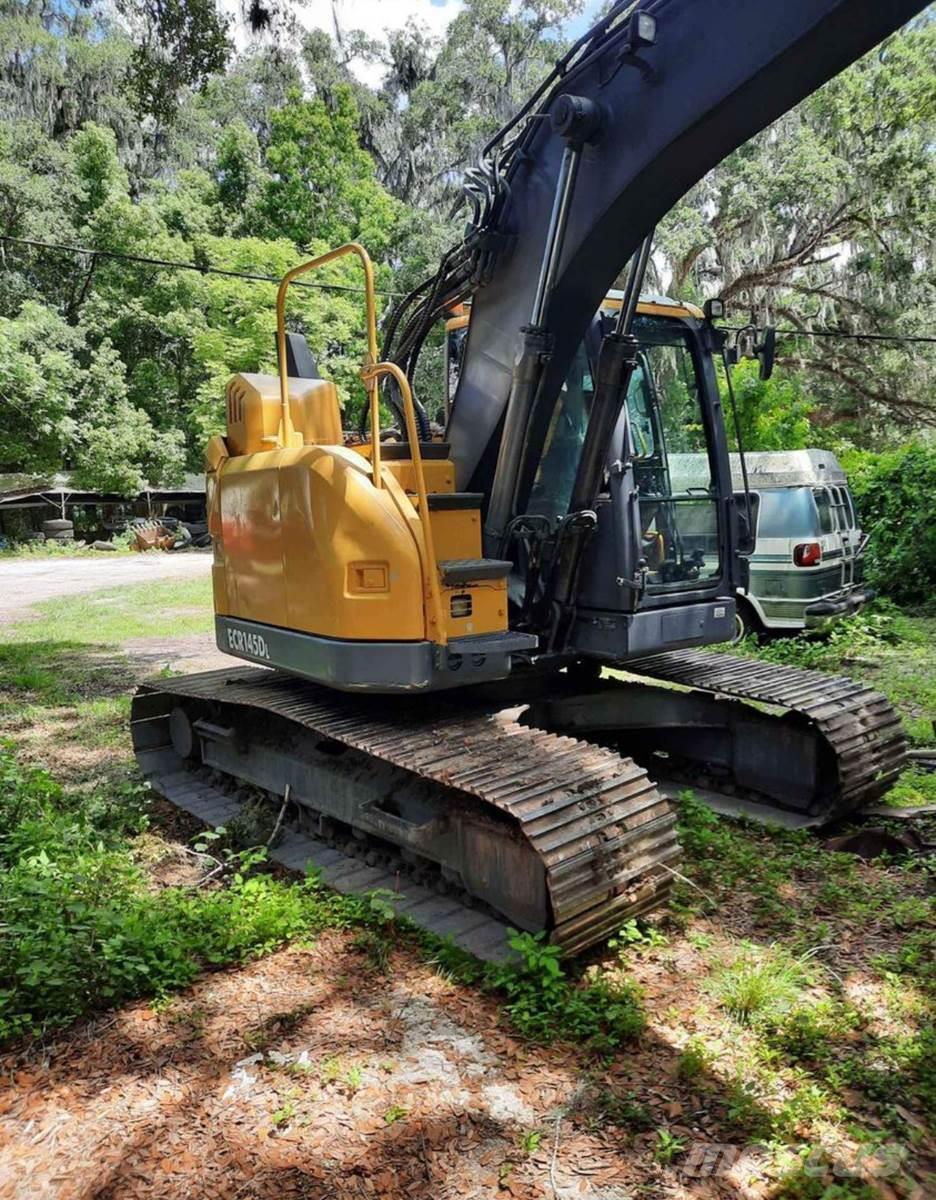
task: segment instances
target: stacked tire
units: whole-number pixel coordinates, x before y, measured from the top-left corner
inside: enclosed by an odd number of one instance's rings
[[[53,519],[42,522],[42,531],[47,541],[66,542],[74,542],[74,525],[72,521],[65,519]]]

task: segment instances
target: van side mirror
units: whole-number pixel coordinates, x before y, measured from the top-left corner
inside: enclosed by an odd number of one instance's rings
[[[767,326],[764,331],[763,339],[755,348],[756,355],[760,363],[759,378],[763,381],[769,380],[772,376],[775,356],[776,334],[776,328],[772,326]]]

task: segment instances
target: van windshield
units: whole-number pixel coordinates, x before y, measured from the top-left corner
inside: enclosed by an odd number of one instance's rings
[[[818,516],[811,488],[802,488],[761,490],[761,496],[757,535],[762,538],[801,538],[818,536]]]

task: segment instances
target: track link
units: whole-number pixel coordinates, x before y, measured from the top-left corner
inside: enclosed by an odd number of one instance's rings
[[[608,748],[523,725],[517,719],[522,710],[461,699],[456,703],[424,698],[350,696],[303,682],[283,673],[254,668],[237,668],[190,676],[141,687],[134,702],[132,725],[134,744],[144,775],[172,802],[193,787],[182,759],[173,755],[168,727],[171,708],[186,698],[210,703],[235,730],[254,713],[271,714],[282,721],[285,736],[309,733],[339,743],[438,786],[456,816],[459,795],[471,797],[513,821],[544,867],[551,912],[550,937],[567,954],[576,954],[614,932],[626,920],[657,907],[666,897],[680,854],[673,811],[642,768]],[[411,916],[431,929],[433,921],[415,910]]]
[[[751,659],[696,650],[660,653],[620,664],[625,671],[706,692],[780,707],[811,722],[833,754],[837,778],[825,802],[824,820],[840,817],[878,800],[888,789],[906,764],[907,742],[899,716],[884,695],[850,679],[811,670],[764,663]]]

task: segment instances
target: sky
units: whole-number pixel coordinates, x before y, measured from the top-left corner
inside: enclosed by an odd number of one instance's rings
[[[336,0],[338,19],[344,30],[360,29],[373,38],[402,27],[412,18],[436,36],[442,36],[463,5],[461,0]],[[332,0],[307,0],[295,7],[296,16],[305,28],[317,28],[333,32]],[[588,28],[601,6],[602,0],[586,0],[583,14],[570,23],[567,32],[570,37],[580,36]],[[352,68],[364,84],[379,85],[381,70],[379,66],[352,63]],[[236,28],[235,40],[239,47],[246,44],[247,38],[244,29]],[[226,0],[225,7],[234,12],[238,6],[238,0]]]

